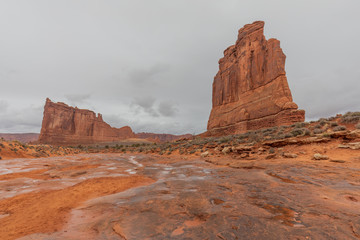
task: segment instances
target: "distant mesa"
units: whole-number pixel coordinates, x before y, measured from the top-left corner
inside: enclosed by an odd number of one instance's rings
[[[297,110],[298,106],[293,102],[291,92],[288,85],[285,70],[285,61],[286,57],[280,47],[280,42],[275,39],[266,40],[263,33],[264,27],[264,22],[258,21],[251,24],[246,25],[239,30],[236,44],[229,47],[224,51],[224,57],[219,60],[219,70],[213,81],[212,104],[212,108],[208,122],[207,131],[206,135],[221,135],[241,133],[251,130],[283,125],[290,125],[296,122],[303,122],[305,118],[305,110]]]
[[[39,133],[0,133],[0,138],[2,138],[7,141],[19,141],[23,143],[28,143],[35,142],[37,141],[39,137]]]
[[[188,135],[182,135],[180,136],[168,134],[153,134],[147,133],[135,134],[129,126],[125,126],[120,128],[114,128],[105,122],[103,120],[101,114],[96,115],[93,111],[75,108],[60,102],[54,103],[48,97],[45,104],[41,131],[39,138],[39,143],[59,145],[89,144],[107,142],[118,142],[122,140],[133,138],[140,138],[156,142],[160,142],[164,140],[170,140],[170,141],[182,138]]]
[[[144,139],[155,142],[169,142],[181,139],[187,139],[192,137],[193,136],[192,134],[176,135],[169,134],[165,134],[147,133],[144,132],[140,133],[136,133],[136,137],[140,139]]]

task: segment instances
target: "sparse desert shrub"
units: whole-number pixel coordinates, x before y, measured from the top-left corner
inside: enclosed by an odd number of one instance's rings
[[[293,135],[291,133],[287,133],[283,136],[286,138],[291,138]]]
[[[1,143],[0,142],[0,147],[3,148],[5,148],[5,146]]]
[[[282,132],[280,132],[272,138],[275,140],[284,139],[285,138],[285,134]]]
[[[272,146],[269,150],[269,154],[271,154],[275,153],[275,150]]]
[[[301,135],[303,135],[303,129],[300,129],[296,128],[290,132],[291,135],[295,137]]]
[[[304,122],[298,122],[292,125],[296,128],[301,128],[305,127],[306,123]]]
[[[217,142],[220,143],[224,143],[228,142],[232,140],[232,136],[223,136],[225,137],[221,137],[220,140],[219,138]]]
[[[315,134],[320,134],[324,132],[325,131],[319,128],[315,128],[313,132]]]
[[[341,122],[346,123],[356,123],[360,121],[360,112],[349,112],[345,114],[341,117]]]
[[[322,125],[318,124],[313,127],[316,129],[321,129]]]
[[[253,134],[249,136],[249,141],[252,142],[259,142],[263,140],[263,136],[260,134]]]
[[[305,128],[303,128],[303,135],[306,136],[310,136],[311,135],[311,131],[309,129]]]
[[[346,130],[346,127],[344,126],[337,126],[333,129],[336,133],[338,131],[342,131]]]
[[[321,118],[320,120],[319,118],[319,123],[322,127],[323,126],[327,123],[329,122],[325,119],[323,118]]]
[[[356,126],[356,129],[360,129],[360,124],[359,122]]]
[[[336,122],[330,122],[330,126],[333,127],[339,126],[338,125],[338,123]]]

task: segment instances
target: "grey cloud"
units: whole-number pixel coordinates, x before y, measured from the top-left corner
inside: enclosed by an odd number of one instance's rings
[[[12,1],[0,1],[0,53],[0,97],[8,103],[6,114],[0,111],[0,130],[5,131],[40,131],[42,111],[26,112],[26,104],[37,106],[44,103],[46,97],[75,106],[95,110],[106,116],[116,116],[109,119],[118,127],[122,124],[131,126],[136,131],[180,133],[200,133],[205,131],[211,107],[212,81],[218,69],[218,61],[227,47],[235,43],[238,29],[256,20],[265,20],[265,38],[278,38],[287,57],[286,70],[290,88],[295,102],[306,111],[306,119],[324,117],[347,111],[359,111],[360,74],[358,65],[360,30],[357,25],[360,21],[360,2],[356,0],[306,0],[298,1],[278,0],[274,1],[260,0],[229,0],[225,2],[216,0],[178,0],[98,1],[94,0]],[[167,105],[163,102],[177,103]],[[29,124],[25,122],[30,116]]]
[[[149,83],[153,84],[156,82],[154,78],[158,75],[169,70],[171,68],[167,65],[163,64],[157,64],[147,69],[139,69],[131,70],[129,74],[129,78],[130,82],[136,86],[144,87],[144,83],[150,84]]]
[[[145,96],[147,97],[139,97],[134,99],[131,105],[135,107],[135,111],[141,110],[147,113],[151,116],[154,117],[158,117],[159,115],[155,109],[154,106],[154,104],[156,100],[155,98],[150,96]]]
[[[158,107],[158,110],[160,114],[164,116],[171,117],[175,115],[178,110],[174,104],[170,102],[161,102]]]
[[[6,112],[0,112],[0,132],[10,132],[14,133],[29,132],[39,132],[41,126],[43,107],[41,106],[28,106],[18,110],[9,110]]]
[[[113,127],[119,128],[121,127],[130,125],[129,122],[129,120],[122,117],[118,115],[114,114],[106,114],[104,115],[103,116],[103,120],[109,124]]]
[[[6,101],[2,100],[0,102],[0,112],[5,112],[6,111],[8,107],[8,103]]]
[[[86,102],[86,101],[90,99],[91,95],[92,94],[66,94],[65,97],[70,103],[72,105],[82,104]]]

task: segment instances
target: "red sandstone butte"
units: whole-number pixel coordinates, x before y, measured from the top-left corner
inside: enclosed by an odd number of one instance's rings
[[[219,70],[214,79],[213,85],[212,108],[207,127],[208,130],[207,135],[220,135],[241,133],[246,131],[282,125],[290,125],[296,122],[300,122],[304,121],[305,115],[305,110],[297,110],[298,106],[293,102],[291,92],[288,85],[285,70],[285,55],[280,47],[280,42],[276,39],[266,39],[263,33],[264,27],[264,22],[258,21],[251,24],[246,25],[239,30],[236,44],[229,47],[224,51],[224,57],[219,60]]]
[[[65,145],[66,144],[88,144],[102,142],[112,142],[135,137],[135,135],[130,127],[126,126],[121,128],[114,128],[105,122],[103,120],[101,114],[96,115],[93,111],[82,109],[74,108],[60,102],[56,103],[47,98],[45,105],[41,131],[39,138],[40,143]]]

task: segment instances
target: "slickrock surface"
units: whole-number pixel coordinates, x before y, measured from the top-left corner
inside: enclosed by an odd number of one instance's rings
[[[121,128],[112,128],[110,125],[103,121],[101,114],[96,115],[93,111],[71,107],[63,103],[54,103],[49,99],[47,97],[44,109],[44,113],[41,130],[39,138],[39,143],[54,144],[86,144],[100,142],[111,142],[123,139],[135,137],[135,135],[130,127],[126,126]]]
[[[298,154],[298,158],[288,158],[277,155],[270,159],[266,159],[267,153],[261,154],[254,158],[235,159],[228,155],[211,155],[204,158],[193,156],[182,157],[174,155],[170,156],[121,154],[88,154],[73,156],[31,159],[0,160],[0,239],[42,240],[83,239],[264,239],[358,239],[360,235],[360,191],[359,172],[360,166],[358,150],[343,148],[337,149],[338,142],[331,145],[325,142],[299,146],[293,145],[285,146],[281,151]],[[315,161],[312,157],[314,151],[328,154],[331,160]]]
[[[297,110],[298,106],[293,102],[292,97],[287,81],[285,70],[285,56],[280,46],[280,42],[275,39],[266,40],[263,33],[264,27],[264,22],[260,21],[246,25],[238,31],[238,38],[235,45],[231,46],[224,51],[224,57],[219,60],[219,70],[214,79],[213,86],[212,108],[208,123],[208,135],[222,135],[240,133],[252,130],[268,127],[284,125],[289,125],[295,122],[303,122],[305,113],[303,110]]]

